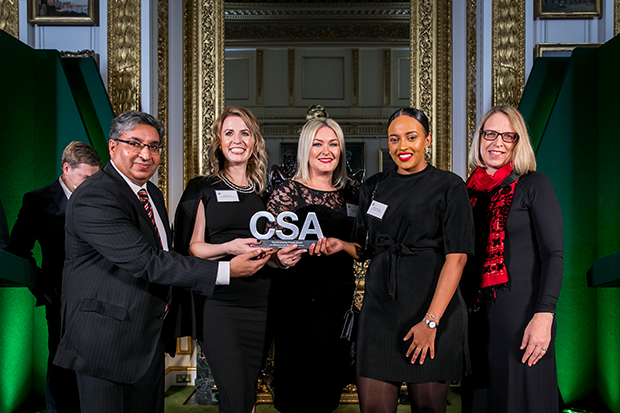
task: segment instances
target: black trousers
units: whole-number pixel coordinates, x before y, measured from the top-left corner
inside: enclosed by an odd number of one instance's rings
[[[53,360],[56,354],[60,340],[61,323],[60,302],[59,300],[52,304],[45,305],[48,330],[48,346],[49,354],[47,366],[46,383],[46,392],[45,396],[47,413],[80,413],[80,405],[78,388],[75,371],[60,367],[53,364]]]
[[[146,373],[138,382],[130,384],[123,384],[83,374],[77,372],[77,379],[80,396],[81,408],[83,413],[164,413],[164,371],[165,367],[164,350],[164,345],[160,342],[153,361]]]

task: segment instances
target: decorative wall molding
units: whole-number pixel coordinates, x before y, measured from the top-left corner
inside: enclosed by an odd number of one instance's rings
[[[114,112],[117,115],[127,110],[141,110],[141,2],[129,0],[108,1],[108,92]]]
[[[430,162],[439,169],[452,170],[452,15],[452,0],[433,1],[429,0],[411,0],[410,45],[411,71],[411,90],[410,105],[423,111],[429,118],[432,137]]]
[[[525,0],[494,0],[493,5],[493,22],[492,47],[493,51],[492,64],[493,83],[492,94],[492,105],[508,104],[517,107],[525,86]]]
[[[224,107],[224,0],[184,0],[184,186],[193,177],[207,173],[207,151],[212,139],[211,133],[212,126],[217,117]]]
[[[383,66],[382,74],[383,84],[383,93],[382,104],[385,106],[390,106],[391,104],[391,49],[384,49],[382,54],[383,58]]]
[[[4,31],[15,38],[19,39],[19,4],[17,0],[0,0],[0,30]]]
[[[256,106],[263,106],[264,102],[264,49],[257,49],[256,52]]]
[[[287,52],[287,106],[295,106],[295,49],[288,49]]]
[[[614,3],[614,36],[617,36],[620,32],[620,0],[615,0]]]
[[[351,106],[359,106],[359,90],[360,82],[359,75],[360,77],[359,66],[359,49],[355,48],[351,50]]]
[[[467,20],[466,37],[466,61],[467,65],[466,70],[466,131],[467,145],[465,154],[466,156],[466,167],[468,177],[474,169],[469,165],[469,152],[477,124],[477,35],[478,35],[476,27],[477,17],[477,0],[468,0],[466,22]]]
[[[169,0],[158,0],[157,5],[157,50],[158,72],[157,114],[159,122],[164,126],[164,135],[162,144],[163,148],[160,157],[160,164],[158,170],[158,185],[163,194],[167,207],[169,203],[169,167],[168,163],[169,145],[169,133],[168,129],[169,109],[169,96],[168,92],[169,86],[169,15],[168,11],[169,5]]]
[[[294,1],[296,2],[264,3],[255,2],[235,3],[225,3],[225,36],[227,41],[237,42],[241,41],[245,42],[268,41],[272,42],[295,41],[342,41],[346,40],[395,41],[406,42],[408,33],[409,2],[357,2],[356,4],[332,2],[312,2]]]

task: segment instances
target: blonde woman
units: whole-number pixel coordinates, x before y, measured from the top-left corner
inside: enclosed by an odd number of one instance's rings
[[[284,268],[278,275],[274,275],[271,306],[275,321],[274,385],[276,409],[282,412],[331,412],[337,408],[343,388],[348,382],[350,345],[346,339],[339,339],[343,323],[343,316],[350,305],[354,282],[352,270],[352,258],[343,253],[330,256],[312,256],[304,255],[298,265],[291,267],[292,262],[280,259],[279,265]],[[316,213],[324,235],[349,239],[357,202],[357,195],[348,196],[345,150],[344,136],[340,127],[333,119],[318,117],[307,122],[303,128],[300,136],[297,155],[298,169],[294,177],[274,189],[267,203],[267,210],[276,215],[285,211],[294,211],[299,217],[299,226],[303,223],[308,212]],[[321,389],[310,397],[300,398],[300,391],[304,394],[317,386]]]
[[[563,236],[560,206],[547,176],[536,171],[536,161],[524,120],[518,111],[510,106],[498,106],[491,109],[482,119],[470,151],[470,164],[477,168],[468,180],[468,190],[473,211],[476,237],[475,254],[469,261],[460,285],[469,304],[469,343],[473,374],[463,381],[463,412],[557,412],[559,408],[554,342],[556,327],[554,315],[562,281],[563,261]]]
[[[249,223],[253,214],[266,208],[260,195],[265,190],[267,160],[265,144],[254,116],[246,108],[230,106],[225,109],[213,126],[213,141],[209,153],[210,176],[193,178],[188,184],[177,209],[175,221],[175,249],[181,253],[213,260],[224,260],[253,250],[261,243],[250,236]],[[255,403],[257,381],[262,358],[266,330],[267,304],[270,282],[268,271],[263,269],[251,277],[231,279],[229,285],[217,285],[212,297],[208,298],[198,294],[193,295],[194,322],[193,333],[200,345],[214,376],[218,391],[220,412],[251,412]],[[278,252],[279,259],[286,262],[300,256],[302,252],[290,247]]]

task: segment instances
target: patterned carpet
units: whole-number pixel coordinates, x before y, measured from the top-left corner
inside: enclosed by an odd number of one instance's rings
[[[166,392],[165,407],[165,413],[217,413],[218,409],[217,406],[184,406],[183,404],[191,395],[194,389],[193,387],[187,387],[173,386]],[[447,413],[461,413],[460,395],[451,389],[448,395],[448,404]],[[359,406],[356,404],[343,404],[333,413],[359,413]],[[275,409],[272,404],[259,404],[256,409],[256,413],[279,413]],[[410,408],[406,405],[402,405],[398,407],[398,413],[410,413]]]

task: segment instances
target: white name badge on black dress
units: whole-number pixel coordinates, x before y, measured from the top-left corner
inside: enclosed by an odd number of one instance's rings
[[[373,200],[367,212],[367,214],[379,219],[381,221],[388,207],[388,205],[382,203],[375,200]]]
[[[347,212],[347,216],[355,218],[358,212],[359,206],[354,204],[347,203],[346,206]]]
[[[239,202],[239,199],[237,191],[233,190],[216,190],[215,193],[216,193],[217,201],[220,202]]]

